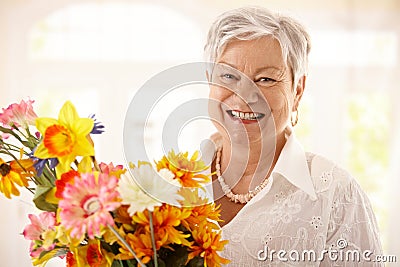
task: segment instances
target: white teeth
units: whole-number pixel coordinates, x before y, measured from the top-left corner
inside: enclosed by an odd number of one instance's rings
[[[248,112],[240,112],[232,110],[231,109],[231,114],[235,117],[242,119],[249,120],[258,120],[256,119],[262,117],[262,114],[258,113]]]

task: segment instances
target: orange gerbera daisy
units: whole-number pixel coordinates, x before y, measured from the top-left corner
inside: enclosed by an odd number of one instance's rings
[[[153,251],[151,238],[150,233],[140,233],[136,232],[135,234],[130,233],[125,236],[125,239],[134,251],[136,255],[140,260],[143,264],[147,264],[151,260],[153,256]],[[116,259],[127,260],[134,258],[132,254],[123,246],[119,247],[120,254],[116,255]],[[159,248],[161,246],[157,245],[155,246]]]
[[[34,173],[33,161],[29,159],[24,159],[11,161],[7,163],[0,158],[0,190],[7,198],[11,198],[11,195],[19,196],[20,193],[16,185],[21,186],[28,187],[28,178],[32,176]]]
[[[222,251],[224,247],[228,242],[227,240],[221,241],[221,236],[219,231],[215,231],[213,228],[209,227],[209,223],[203,221],[196,229],[192,230],[192,235],[195,242],[192,246],[191,251],[188,256],[188,261],[189,261],[198,255],[204,259],[204,266],[213,266],[211,267],[221,266],[221,264],[228,264],[230,261],[218,255],[218,251]]]
[[[181,231],[177,230],[176,227],[180,225],[182,221],[190,216],[191,212],[189,209],[184,208],[180,208],[166,204],[163,204],[162,206],[154,208],[153,217],[153,222],[155,238],[156,242],[158,241],[165,240],[160,246],[171,244],[181,244],[185,246],[191,246],[191,242],[186,239],[191,235],[185,234]],[[146,232],[150,232],[150,227],[149,214],[148,210],[143,212],[137,212],[132,218],[133,222],[137,223],[143,227]]]
[[[122,224],[127,226],[131,226],[132,224],[132,219],[130,215],[129,216],[128,207],[130,206],[126,205],[122,205],[114,212],[115,216],[114,221]]]
[[[182,186],[189,187],[200,187],[201,185],[210,181],[210,176],[200,173],[209,168],[198,158],[198,151],[195,152],[189,160],[188,156],[188,152],[175,154],[173,150],[168,153],[168,155],[163,157],[160,161],[156,162],[156,166],[158,171],[164,168],[168,169],[175,174],[175,178],[179,181]]]
[[[200,197],[199,192],[199,188],[184,188],[184,187],[179,189],[178,193],[183,199],[179,201],[179,204],[183,207],[192,207],[197,206],[204,205],[210,202],[207,198],[204,198]]]
[[[215,203],[209,202],[207,198],[201,198],[199,195],[199,189],[197,188],[195,189],[184,188],[180,189],[179,194],[183,196],[184,200],[180,202],[183,207],[186,207],[192,211],[189,217],[183,220],[182,219],[182,224],[185,228],[190,229],[204,221],[210,220],[216,222],[221,221],[220,216],[220,211],[219,207]],[[215,223],[211,223],[209,226],[215,229],[218,229],[218,227]]]
[[[71,183],[73,183],[74,179],[76,176],[80,177],[80,173],[79,172],[74,170],[71,170],[67,172],[62,174],[60,179],[56,180],[55,183],[56,188],[55,197],[59,198],[57,199],[62,199],[62,194],[65,188],[66,184]]]
[[[63,173],[60,178],[55,181],[55,187],[54,187],[47,193],[46,197],[46,201],[49,203],[54,204],[58,204],[59,200],[63,198],[63,193],[66,185],[74,182],[74,178],[76,177],[80,177],[80,173],[79,172],[74,170],[70,170],[70,171]]]

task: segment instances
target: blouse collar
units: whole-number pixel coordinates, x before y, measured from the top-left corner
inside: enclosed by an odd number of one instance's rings
[[[278,178],[273,174],[277,174],[282,177],[283,177],[292,184],[300,189],[310,196],[311,200],[316,200],[317,196],[315,191],[307,161],[305,152],[302,146],[298,141],[295,135],[294,131],[288,136],[288,137],[275,166],[271,176],[272,180],[268,187],[272,185],[274,178]],[[206,142],[202,144],[202,158],[204,162],[212,162],[216,152],[215,146],[220,144],[221,141],[219,135],[214,135],[212,138],[213,142]],[[209,171],[211,171],[210,167]]]
[[[275,173],[282,176],[291,183],[309,195],[312,200],[316,200],[317,198],[310,172],[307,162],[306,155],[302,146],[298,141],[295,136],[294,132],[288,137],[288,138],[284,146],[278,159],[272,174],[274,176]]]

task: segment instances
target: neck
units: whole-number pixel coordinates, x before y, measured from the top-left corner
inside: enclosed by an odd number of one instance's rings
[[[247,145],[233,144],[228,140],[223,140],[222,144],[223,148],[221,156],[221,171],[225,179],[226,183],[238,193],[246,192],[252,190],[270,176],[270,174],[274,168],[283,147],[286,141],[285,134],[282,134],[270,139],[263,142],[259,141],[250,143]]]

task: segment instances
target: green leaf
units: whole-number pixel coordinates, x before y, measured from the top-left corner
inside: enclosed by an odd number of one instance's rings
[[[45,200],[46,194],[54,187],[48,186],[37,185],[35,193],[33,200],[33,201],[38,209],[45,211],[56,211],[57,209],[57,205],[51,204],[49,203]]]
[[[2,126],[0,126],[0,131],[5,132],[3,133],[8,133],[14,136],[17,134],[11,129],[7,128],[6,128]]]
[[[167,266],[165,262],[163,260],[158,258],[157,263],[158,261],[158,267],[166,267]]]
[[[112,263],[111,267],[124,267],[123,261],[119,260],[114,260]]]
[[[164,259],[167,266],[176,267],[180,267],[185,266],[185,264],[188,258],[188,255],[187,248],[182,246],[174,248],[174,251],[169,251]]]
[[[34,266],[40,265],[41,266],[45,266],[46,263],[52,258],[65,255],[68,251],[67,249],[63,248],[55,248],[55,249],[48,251],[44,251],[40,254],[39,258],[33,258],[33,260],[32,262]]]
[[[130,260],[126,261],[124,262],[126,262],[128,267],[137,267],[136,261],[134,260],[135,263],[134,263]]]
[[[32,145],[29,141],[21,141],[21,142],[24,146],[29,148],[32,149],[35,147],[33,146]]]
[[[203,267],[204,265],[204,259],[200,257],[196,257],[189,261],[189,264],[188,262],[187,267]]]
[[[57,248],[55,249],[54,249],[50,251],[42,251],[39,257],[39,259],[43,258],[43,257],[51,252],[51,257],[57,257],[66,255],[68,253],[68,249],[62,248]]]
[[[1,132],[11,134],[13,136],[22,143],[23,142],[20,136],[11,129],[10,129],[0,126],[0,130]]]
[[[49,167],[49,163],[47,162],[45,167],[43,168],[43,172],[41,176],[36,180],[40,181],[40,185],[45,186],[52,186],[52,188],[55,184],[56,178],[57,180],[55,172]]]
[[[165,267],[167,266],[165,262],[161,259],[159,258],[157,258],[158,267]],[[154,267],[154,261],[152,260],[146,265],[149,267]],[[168,266],[170,266],[169,264]]]

